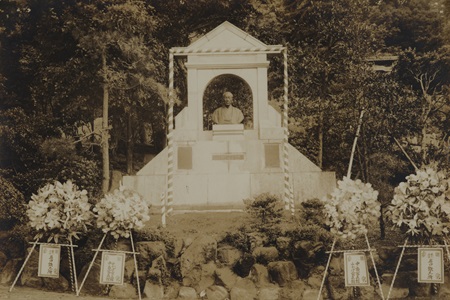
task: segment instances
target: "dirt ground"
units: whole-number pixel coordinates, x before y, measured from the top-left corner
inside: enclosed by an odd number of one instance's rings
[[[236,210],[230,210],[228,211],[220,211],[184,212],[177,211],[171,216],[167,217],[166,222],[166,230],[171,233],[174,237],[187,237],[194,238],[200,235],[208,235],[216,237],[221,237],[227,232],[237,228],[243,223],[246,213]],[[0,287],[0,299],[31,300],[85,300],[112,299],[107,297],[97,297],[84,295],[82,290],[78,298],[74,292],[70,292],[62,293],[40,290],[16,285],[13,290],[9,292],[10,285],[2,285]],[[154,227],[162,227],[161,215],[152,214],[147,226]]]
[[[4,285],[0,285],[0,299],[31,300],[77,300],[75,299],[84,300],[111,299],[111,298],[88,296],[81,294],[78,298],[74,292],[61,293],[39,290],[26,287],[16,286],[10,293],[9,290],[10,286]]]
[[[235,210],[231,210],[227,211],[214,211],[192,212],[187,213],[185,212],[179,212],[175,211],[173,215],[166,218],[166,230],[176,237],[184,237],[188,236],[194,238],[199,235],[209,235],[214,237],[218,237],[229,231],[232,231],[244,223],[246,216],[246,212]],[[154,227],[158,227],[162,226],[161,215],[151,215],[151,218],[147,225]]]

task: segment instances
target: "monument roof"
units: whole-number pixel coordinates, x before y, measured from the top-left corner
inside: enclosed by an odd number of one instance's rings
[[[266,48],[269,46],[264,43],[260,41],[234,25],[227,21],[225,21],[214,29],[199,39],[189,45],[186,49],[206,49],[229,48]]]

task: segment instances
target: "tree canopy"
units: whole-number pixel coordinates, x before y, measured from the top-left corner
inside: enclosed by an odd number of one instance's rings
[[[72,157],[98,165],[105,153],[114,153],[110,163],[113,168],[132,174],[142,165],[143,153],[162,150],[164,143],[157,145],[165,135],[167,105],[168,55],[170,47],[185,46],[227,20],[268,44],[282,44],[288,47],[290,86],[289,126],[291,143],[324,170],[335,170],[340,178],[346,172],[352,144],[361,111],[365,113],[352,174],[365,180],[379,180],[380,184],[392,184],[399,177],[393,176],[382,183],[383,168],[389,168],[401,177],[402,171],[391,166],[396,162],[408,169],[408,160],[395,142],[400,141],[417,164],[425,164],[437,159],[448,169],[450,92],[450,41],[449,0],[441,1],[445,8],[442,12],[426,0],[397,1],[345,0],[341,1],[281,0],[216,0],[210,1],[158,0],[154,1],[10,0],[0,2],[0,101],[1,175],[19,187],[24,187],[37,172],[46,172],[45,178],[56,177],[45,165],[57,164]],[[269,79],[270,102],[275,105],[282,103],[282,58],[274,56],[271,60]],[[179,59],[175,66],[179,110],[185,103],[186,92],[184,62]],[[94,127],[94,119],[101,117],[107,121],[102,127],[104,137],[100,144],[93,134],[82,140],[78,133],[80,126]],[[374,72],[371,58],[386,54],[394,56],[392,72]],[[49,147],[55,140],[73,138],[64,158],[49,155]],[[35,159],[32,153],[41,153],[43,160]],[[150,127],[151,139],[143,137]],[[37,187],[36,182],[25,194]],[[384,167],[380,160],[389,162]]]

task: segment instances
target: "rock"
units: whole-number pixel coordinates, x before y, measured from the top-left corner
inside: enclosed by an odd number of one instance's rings
[[[2,271],[6,264],[8,260],[8,259],[5,253],[0,251],[0,271]]]
[[[291,238],[287,237],[278,237],[276,240],[276,246],[279,251],[280,256],[284,258],[288,258],[290,255],[289,246],[291,242]]]
[[[114,250],[120,251],[124,251],[131,252],[132,250],[131,240],[128,238],[124,238],[122,237],[118,239],[115,247]]]
[[[223,286],[229,290],[231,290],[234,286],[238,278],[238,277],[233,271],[228,268],[219,268],[215,270],[215,275],[216,279],[215,282]]]
[[[110,290],[109,295],[110,298],[119,299],[134,299],[138,298],[136,289],[132,284],[128,283],[124,283],[123,285],[112,285]]]
[[[450,299],[450,285],[447,283],[450,282],[450,275],[449,277],[448,275],[444,277],[444,282],[448,284],[442,284],[439,289],[438,294],[438,299]]]
[[[382,266],[383,270],[391,270],[393,273],[394,271],[397,263],[400,256],[401,248],[396,246],[383,246],[379,248],[378,247],[377,251],[379,258],[383,261]]]
[[[229,298],[229,296],[228,292],[226,288],[222,286],[213,285],[213,286],[208,287],[206,290],[206,295],[208,300],[225,300]]]
[[[375,266],[373,265],[372,260],[370,253],[368,253],[366,254],[366,258],[368,269],[370,273],[374,273],[374,268],[376,268],[378,273],[380,274],[380,267],[382,266],[383,262],[380,258],[378,253],[374,251],[372,253],[375,264]]]
[[[264,286],[270,284],[268,271],[266,267],[260,264],[256,264],[252,266],[252,267],[248,277],[259,287]]]
[[[184,287],[184,286],[180,288],[177,299],[185,299],[189,300],[198,299],[196,290],[194,288],[190,287]]]
[[[23,259],[10,259],[3,268],[0,274],[0,284],[12,284],[12,283],[17,275],[17,274],[23,263]]]
[[[344,263],[343,256],[341,255],[337,256],[332,256],[331,260],[330,261],[329,269],[328,271],[330,275],[341,276],[345,275],[344,274]]]
[[[164,288],[162,284],[155,283],[152,281],[148,280],[145,285],[144,290],[144,294],[145,294],[147,298],[154,300],[159,300],[163,299],[164,295]]]
[[[258,291],[255,285],[250,279],[246,278],[238,278],[238,279],[234,287],[231,289],[230,294],[230,299],[233,300],[255,300],[257,299]]]
[[[317,254],[322,250],[324,246],[322,242],[316,242],[304,240],[300,241],[298,241],[294,243],[294,250],[293,257],[299,259],[303,261],[315,261],[316,259]]]
[[[215,272],[216,268],[217,268],[213,262],[210,262],[210,263],[202,265],[201,268],[201,277],[199,281],[194,284],[194,287],[198,293],[205,290],[209,287],[215,284]]]
[[[53,291],[58,291],[63,292],[68,291],[70,287],[70,283],[69,282],[65,277],[60,275],[58,278],[52,278],[42,277],[43,286],[47,289]]]
[[[278,285],[283,286],[292,281],[298,279],[297,271],[293,262],[291,261],[278,261],[269,263],[268,267],[269,277],[271,282],[278,283]]]
[[[311,276],[307,279],[307,281],[308,285],[315,289],[320,289],[320,287],[322,283],[323,276],[320,276],[316,274],[315,274]]]
[[[180,268],[181,274],[184,278],[195,267],[216,260],[217,252],[217,244],[216,240],[211,237],[207,236],[202,236],[195,239],[189,247],[183,253],[180,258]]]
[[[233,267],[239,260],[242,256],[242,251],[234,247],[230,246],[224,246],[217,249],[217,258],[219,262],[225,266],[228,266]]]
[[[409,290],[411,295],[413,295],[416,297],[431,297],[432,288],[432,284],[428,283],[420,283],[416,282],[415,284],[411,284]]]
[[[307,288],[306,284],[303,281],[299,280],[295,280],[280,289],[279,293],[279,297],[278,299],[288,300],[295,299],[303,299],[302,296],[303,293]]]
[[[160,284],[162,283],[161,276],[161,272],[159,269],[151,268],[150,268],[147,273],[147,277],[148,281],[155,283]]]
[[[98,256],[92,267],[85,281],[81,291],[87,293],[91,295],[104,295],[106,286],[99,283],[100,273],[101,270],[100,265],[100,259]],[[90,262],[83,267],[79,276],[78,277],[78,281],[80,285],[84,278],[90,264]]]
[[[171,281],[165,289],[164,295],[164,299],[170,300],[175,299],[177,298],[180,288],[180,284],[176,281]]]
[[[405,253],[403,257],[401,263],[401,270],[404,271],[417,271],[418,262],[417,259],[417,253]]]
[[[135,267],[134,260],[132,257],[128,257],[130,258],[126,259],[124,269],[124,282],[128,283],[132,283],[133,281],[135,271]]]
[[[42,288],[43,286],[43,282],[41,277],[38,277],[39,258],[39,254],[38,251],[34,250],[33,251],[26,264],[21,275],[19,282],[20,285],[29,287],[34,288]],[[28,249],[29,252],[32,249]]]
[[[184,243],[183,239],[179,238],[176,238],[174,241],[173,257],[179,257],[185,249],[184,248]]]
[[[156,269],[158,269],[161,273],[161,278],[164,279],[170,276],[167,268],[166,261],[163,256],[159,256],[159,257],[152,261],[152,263],[151,268]]]
[[[400,287],[396,287],[394,286],[390,294],[389,299],[403,299],[409,296],[409,290],[408,288]],[[390,284],[383,283],[382,286],[382,290],[385,297],[386,298],[388,294],[390,288]],[[379,288],[377,288],[376,291],[377,295],[381,297],[380,294]]]
[[[183,278],[182,282],[183,286],[194,287],[197,293],[203,291],[208,287],[214,285],[215,281],[215,273],[216,267],[214,263],[210,262],[211,263],[196,266]]]
[[[60,270],[59,270],[61,275],[65,277],[64,278],[70,282],[71,280],[71,269],[72,265],[67,256],[68,255],[64,255],[68,252],[66,251],[63,252],[65,252],[62,256],[60,263]],[[72,271],[73,273],[73,268]],[[63,250],[63,248],[61,249]]]
[[[180,263],[178,258],[168,258],[166,261],[167,271],[168,269],[169,274],[168,276],[173,279],[178,280],[180,281],[182,278],[180,270]]]
[[[276,261],[277,260],[279,255],[278,250],[274,247],[257,247],[253,250],[252,254],[255,258],[257,262],[263,264],[267,264],[270,262]]]
[[[9,231],[0,231],[0,251],[2,252],[10,259],[22,258],[25,257],[28,253],[21,238],[15,236]]]
[[[201,264],[191,269],[189,273],[185,275],[182,279],[182,285],[188,287],[192,287],[201,280],[202,272]]]
[[[166,248],[164,242],[158,241],[147,241],[145,242],[140,242],[136,243],[136,251],[141,254],[136,256],[137,258],[138,266],[139,270],[146,270],[151,265],[152,261],[160,256],[167,258]]]
[[[370,286],[358,287],[359,291],[358,300],[372,300],[376,298],[377,293],[375,289],[377,289],[379,292],[379,286],[377,285],[372,285]]]
[[[252,266],[253,266],[255,262],[255,258],[251,255],[247,253],[244,253],[244,254],[238,261],[235,265],[233,269],[234,272],[238,275],[242,277],[246,277],[248,276]]]
[[[318,298],[319,289],[306,289],[303,293],[300,299],[305,300],[317,300]],[[323,299],[323,295],[321,295],[320,299]]]
[[[278,299],[280,288],[279,286],[272,284],[270,284],[260,288],[258,298],[258,300],[269,300]]]
[[[402,271],[397,273],[394,284],[394,287],[407,288],[409,288],[412,284],[416,284],[417,282],[417,272],[406,272]],[[383,283],[391,285],[393,277],[394,273],[384,273],[381,277]]]

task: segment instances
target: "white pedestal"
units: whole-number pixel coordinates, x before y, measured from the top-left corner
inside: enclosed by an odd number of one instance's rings
[[[213,125],[213,140],[244,140],[244,125],[242,124],[217,124]]]

